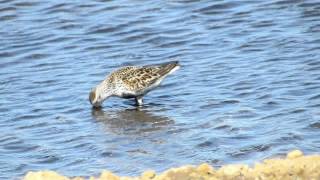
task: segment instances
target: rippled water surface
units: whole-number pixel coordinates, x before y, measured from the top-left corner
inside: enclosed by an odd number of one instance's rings
[[[137,175],[146,169],[154,169],[159,172],[171,167],[187,164],[198,164],[205,161],[216,167],[226,163],[249,163],[269,157],[282,155],[288,151],[297,148],[307,153],[320,153],[320,2],[296,0],[251,1],[228,0],[224,1],[203,1],[181,0],[147,1],[126,0],[112,1],[74,1],[0,0],[0,179],[16,178],[31,170],[52,169],[69,176],[82,175],[96,175],[103,169],[109,169],[121,175]],[[145,96],[146,106],[136,109],[133,101],[113,98],[104,103],[104,110],[92,110],[88,100],[88,92],[113,69],[125,65],[141,65],[165,62],[178,58],[183,67],[164,82],[162,87]]]

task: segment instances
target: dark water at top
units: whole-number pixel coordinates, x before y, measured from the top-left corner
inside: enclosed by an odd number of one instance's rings
[[[249,1],[228,0],[224,1],[140,1],[130,0],[108,1],[38,1],[0,0],[0,179],[20,177],[29,170],[52,169],[69,176],[82,175],[96,175],[103,169],[109,169],[121,175],[137,175],[146,169],[154,169],[159,172],[174,166],[207,162],[215,166],[227,163],[252,163],[257,160],[282,155],[290,150],[298,148],[309,154],[320,151],[320,2],[295,0]],[[134,102],[115,98],[105,102],[102,112],[92,110],[88,101],[88,92],[113,69],[121,66],[133,64],[141,65],[165,62],[171,59],[179,59],[183,67],[164,82],[163,86],[147,96],[144,107],[137,109],[133,106]]]

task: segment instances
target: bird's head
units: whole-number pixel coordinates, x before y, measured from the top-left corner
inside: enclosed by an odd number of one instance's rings
[[[93,88],[90,93],[89,96],[89,100],[92,106],[97,108],[101,107],[102,104],[105,99],[106,99],[110,96],[109,93],[104,90],[105,89],[98,86],[94,88]]]

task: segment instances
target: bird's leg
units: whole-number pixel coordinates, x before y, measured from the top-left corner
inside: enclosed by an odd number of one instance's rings
[[[137,96],[136,98],[135,96],[136,104],[136,105],[141,106],[143,105],[143,101],[142,96]]]

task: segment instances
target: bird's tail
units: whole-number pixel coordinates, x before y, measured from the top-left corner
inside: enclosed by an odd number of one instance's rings
[[[173,61],[171,62],[160,64],[160,70],[157,72],[162,76],[168,75],[174,72],[180,68],[180,65],[178,61]]]

